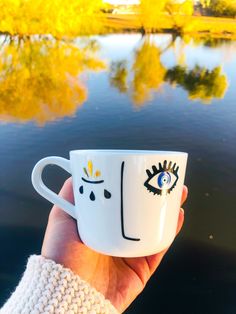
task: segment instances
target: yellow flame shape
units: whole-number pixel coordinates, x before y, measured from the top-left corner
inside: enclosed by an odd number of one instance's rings
[[[98,169],[95,173],[95,178],[100,177],[101,173]]]
[[[91,160],[89,160],[88,163],[88,171],[90,176],[92,177],[93,171],[93,164]]]

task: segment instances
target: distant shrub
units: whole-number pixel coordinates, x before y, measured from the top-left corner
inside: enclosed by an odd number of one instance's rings
[[[221,17],[223,16],[228,17],[236,17],[236,1],[234,0],[212,0],[210,3],[209,8],[211,15]]]

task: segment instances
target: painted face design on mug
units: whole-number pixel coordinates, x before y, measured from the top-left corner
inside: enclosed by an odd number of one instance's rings
[[[88,188],[88,185],[99,184],[105,183],[103,182],[105,181],[101,179],[101,172],[98,170],[97,169],[94,173],[93,170],[93,164],[91,160],[89,160],[88,163],[87,168],[84,167],[83,170],[85,175],[86,176],[81,178],[85,183],[85,184],[80,186],[79,189],[80,194],[83,194],[85,189]],[[95,201],[96,197],[94,192],[92,188],[89,187],[89,189],[91,189],[89,196],[89,197],[91,201]],[[111,194],[108,190],[104,189],[104,196],[106,199],[110,199],[111,198]]]
[[[179,177],[178,174],[179,167],[178,167],[175,162],[174,165],[170,160],[169,164],[166,159],[163,163],[163,166],[160,162],[159,164],[159,168],[157,168],[154,164],[152,167],[153,172],[147,169],[146,172],[149,178],[145,181],[144,185],[147,189],[148,191],[153,193],[155,195],[161,195],[169,193],[173,190],[177,183]]]

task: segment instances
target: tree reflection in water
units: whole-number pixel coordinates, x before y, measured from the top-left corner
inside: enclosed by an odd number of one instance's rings
[[[141,47],[136,51],[132,68],[133,73],[133,77],[131,90],[133,102],[137,105],[141,105],[142,104],[151,98],[151,92],[159,90],[164,81],[166,70],[162,63],[160,58],[161,54],[161,49],[152,42],[148,39],[144,41]]]
[[[114,60],[111,64],[110,73],[109,77],[111,86],[117,88],[120,93],[126,93],[128,90],[128,86],[127,82],[128,76],[127,64],[125,60],[120,60],[122,61],[114,62]]]
[[[82,38],[79,45],[72,41],[57,40],[50,36],[36,36],[14,37],[4,36],[0,48],[0,119],[4,121],[12,121],[25,122],[33,120],[40,125],[50,121],[74,114],[79,106],[87,99],[87,90],[81,79],[81,74],[88,70],[100,71],[106,68],[105,63],[97,57],[100,47],[95,39]],[[210,69],[196,65],[192,69],[185,63],[185,50],[186,40],[174,37],[163,47],[157,45],[152,36],[147,36],[142,38],[138,48],[134,52],[130,65],[125,59],[111,63],[109,77],[110,85],[116,88],[119,92],[128,94],[136,106],[141,106],[151,99],[154,93],[159,92],[164,83],[168,83],[172,86],[178,85],[188,92],[189,99],[193,100],[197,99],[204,103],[210,103],[215,98],[223,98],[228,85],[226,76],[220,66]],[[163,53],[171,49],[175,52],[176,65],[168,69],[162,62]]]
[[[209,70],[204,67],[196,66],[190,70],[186,67],[180,66],[176,66],[168,70],[166,74],[165,80],[169,82],[173,85],[177,84],[184,88],[188,93],[190,99],[198,99],[205,103],[210,103],[213,98],[223,98],[228,85],[226,75],[222,73],[221,67],[216,67],[212,70]]]
[[[6,121],[16,121],[23,122],[34,120],[37,124],[42,125],[50,121],[66,116],[74,114],[79,106],[87,99],[87,90],[80,78],[80,74],[87,70],[99,71],[105,68],[104,62],[99,59],[96,54],[98,48],[93,42],[89,41],[83,43],[83,48],[79,47],[72,42],[68,42],[47,37],[31,36],[22,38],[18,37],[6,37],[2,44],[0,52],[0,119]]]
[[[137,106],[141,105],[150,99],[152,95],[152,91],[158,91],[164,81],[166,69],[161,62],[160,58],[161,52],[160,48],[158,47],[151,41],[149,36],[146,36],[142,42],[141,46],[136,50],[134,56],[134,60],[130,72],[128,68],[128,63],[124,60],[119,61],[111,63],[110,74],[110,84],[121,92],[130,94],[133,102]],[[128,75],[129,71],[131,74],[131,82],[128,82]]]
[[[220,66],[216,67],[211,70],[196,64],[193,69],[189,69],[185,61],[185,54],[184,45],[186,45],[185,40],[181,40],[179,49],[176,48],[176,42],[177,38],[173,37],[167,47],[161,48],[147,36],[142,42],[140,47],[135,51],[133,64],[130,70],[128,69],[127,62],[124,61],[112,62],[110,84],[115,87],[121,92],[130,94],[135,105],[139,106],[145,104],[145,102],[151,99],[154,92],[160,91],[160,87],[165,83],[168,83],[173,86],[178,85],[188,92],[189,99],[194,100],[198,99],[205,104],[211,103],[214,98],[223,98],[227,89],[228,83],[226,75],[222,71]],[[178,64],[169,69],[164,66],[161,60],[162,54],[171,48],[174,49],[177,62]],[[130,82],[128,82],[128,73],[130,73]]]

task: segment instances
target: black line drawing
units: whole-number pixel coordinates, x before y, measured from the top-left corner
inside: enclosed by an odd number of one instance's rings
[[[96,181],[91,181],[86,179],[82,177],[81,179],[85,182],[95,184],[99,184],[104,182],[104,180]]]
[[[125,231],[124,222],[124,213],[123,188],[124,182],[123,184],[124,174],[124,170],[125,162],[123,161],[121,165],[121,171],[120,192],[120,205],[121,225],[121,232],[124,239],[132,241],[140,241],[140,238],[134,238],[126,235]],[[88,171],[85,167],[83,169],[88,178],[92,177],[93,173],[93,164],[91,160],[88,163]],[[104,180],[95,180],[97,181],[85,179],[84,177],[81,177],[82,181],[89,184],[99,184],[104,183]],[[107,189],[104,189],[104,196],[106,199],[110,199],[112,195]],[[79,186],[79,190],[80,194],[84,194],[85,189],[88,185],[87,184]],[[91,191],[89,195],[89,197],[91,201],[95,201],[96,197],[93,191]],[[100,177],[101,173],[97,169],[95,176],[94,175],[95,178]]]
[[[104,197],[108,199],[111,198],[111,193],[105,189],[104,190]]]
[[[83,193],[83,186],[80,186],[79,191],[82,195]]]
[[[81,177],[82,181],[83,181],[90,184],[99,184],[104,183],[104,180],[96,180],[101,176],[101,172],[98,170],[95,171],[97,172],[94,172],[92,159],[91,161],[90,159],[88,162],[87,168],[83,166],[83,170],[86,175],[89,179],[85,179],[84,177]],[[108,190],[104,189],[104,196],[106,199],[110,199],[111,198],[111,194]],[[91,191],[89,195],[89,197],[91,201],[95,201],[96,199],[94,192],[95,191]],[[83,194],[85,189],[87,185],[83,186],[82,184],[79,189],[80,194]],[[89,180],[91,178],[94,180]]]
[[[148,178],[144,183],[144,185],[147,189],[148,191],[153,193],[155,195],[160,195],[169,193],[173,190],[176,185],[179,178],[178,174],[179,166],[176,167],[176,163],[174,163],[172,167],[172,163],[171,160],[167,166],[167,161],[166,159],[163,163],[163,166],[160,162],[159,165],[159,169],[154,165],[152,166],[153,174],[148,168],[146,171]]]
[[[121,184],[120,188],[121,196],[121,228],[122,236],[127,240],[136,241],[140,241],[140,239],[138,238],[134,238],[126,236],[124,228],[124,214],[123,197],[123,182],[124,168],[125,162],[123,161],[121,165]]]
[[[92,190],[90,194],[90,198],[93,202],[95,199],[95,195],[93,191]]]

